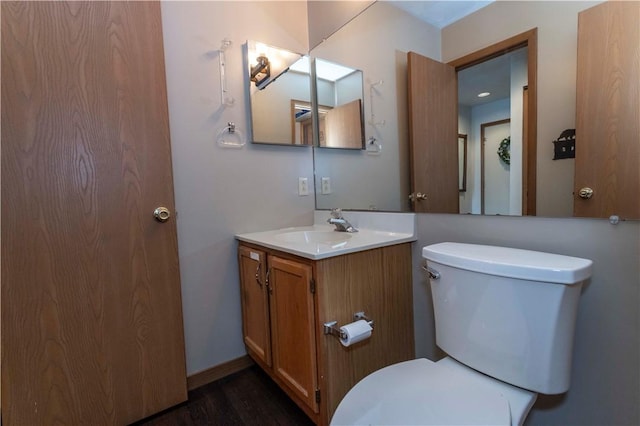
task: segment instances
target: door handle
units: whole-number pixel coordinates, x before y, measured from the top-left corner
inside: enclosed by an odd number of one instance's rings
[[[255,275],[255,279],[257,283],[261,288],[262,286],[262,284],[260,280],[260,273],[261,265],[263,265],[259,262],[256,269]]]
[[[427,195],[423,193],[419,192],[415,193],[411,193],[409,196],[410,201],[414,202],[419,201],[425,200],[427,199]]]
[[[583,199],[589,199],[593,196],[594,192],[592,188],[586,187],[582,188],[581,188],[579,192],[579,197]]]
[[[169,209],[165,207],[158,207],[155,209],[153,214],[156,220],[162,223],[166,222],[166,221],[170,218],[171,214]]]

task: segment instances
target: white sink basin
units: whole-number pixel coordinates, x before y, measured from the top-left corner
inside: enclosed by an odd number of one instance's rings
[[[303,257],[316,260],[406,242],[416,241],[415,226],[415,214],[403,213],[389,213],[349,212],[348,218],[359,231],[354,233],[340,232],[335,231],[335,227],[326,223],[329,213],[325,211],[316,211],[314,215],[314,224],[310,226],[295,227],[235,235],[238,240],[262,246]]]
[[[351,234],[345,232],[327,231],[304,230],[302,231],[289,231],[280,233],[275,235],[275,238],[280,241],[287,243],[304,244],[304,243],[311,244],[328,244],[333,245],[345,242],[351,238]]]

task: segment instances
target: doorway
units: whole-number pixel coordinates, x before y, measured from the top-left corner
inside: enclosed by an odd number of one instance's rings
[[[537,148],[536,144],[537,118],[537,27],[447,63],[454,67],[457,75],[464,70],[526,47],[527,48],[526,57],[526,90],[522,92],[522,126],[516,126],[522,130],[521,159],[515,159],[520,163],[521,171],[521,186],[522,190],[521,215],[536,215],[536,162]]]

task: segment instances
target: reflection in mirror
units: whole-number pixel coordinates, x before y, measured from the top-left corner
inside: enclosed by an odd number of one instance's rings
[[[577,23],[578,13],[594,6],[594,2],[584,1],[560,2],[493,2],[481,10],[442,28],[429,24],[396,7],[397,2],[378,1],[312,50],[312,55],[358,68],[365,73],[365,90],[375,81],[384,80],[384,85],[377,88],[371,101],[367,98],[364,108],[366,118],[371,116],[370,105],[374,104],[376,119],[386,121],[382,127],[365,122],[365,140],[373,140],[382,148],[378,155],[347,151],[315,150],[314,163],[316,170],[316,208],[323,209],[339,206],[345,209],[365,210],[371,208],[393,211],[408,211],[407,193],[410,193],[407,124],[406,54],[410,51],[448,63],[521,33],[537,27],[537,35],[533,40],[537,61],[528,61],[528,66],[536,70],[535,80],[529,80],[529,91],[521,94],[535,102],[536,122],[524,122],[517,127],[523,135],[522,146],[517,146],[511,131],[512,165],[525,160],[517,150],[531,153],[526,163],[522,163],[521,212],[516,214],[552,217],[570,217],[573,213],[574,173],[579,167],[576,159],[554,161],[553,142],[564,129],[576,127],[576,111]],[[467,212],[480,213],[480,172],[478,160],[480,153],[478,142],[469,131],[460,128],[458,132],[468,134],[467,190],[459,193],[461,209],[465,197]],[[331,174],[331,195],[321,193],[320,177]],[[406,6],[427,7],[428,1],[403,2]],[[599,168],[597,163],[588,166],[587,170]],[[637,171],[638,165],[636,160],[632,169]],[[575,150],[580,151],[579,139]]]
[[[458,134],[458,162],[459,170],[458,168],[459,184],[459,192],[466,192],[467,178],[467,134]]]
[[[467,191],[460,194],[460,213],[483,214],[522,215],[524,199],[522,195],[523,169],[522,165],[526,158],[526,154],[523,150],[524,102],[524,91],[528,86],[527,65],[528,47],[524,47],[505,53],[457,72],[458,80],[458,129],[460,133],[468,134],[468,168]],[[511,164],[506,164],[500,160],[498,150],[499,144],[506,136],[510,136]],[[496,122],[503,123],[505,136],[497,139],[484,134],[485,131],[493,130]]]
[[[361,71],[350,68],[321,59],[315,59],[317,97],[319,106],[318,110],[319,132],[319,147],[325,148],[364,149],[363,110],[363,79]]]
[[[313,49],[309,55],[362,70],[365,101],[362,105],[364,118],[364,139],[367,150],[335,150],[314,148],[314,153],[316,208],[321,209],[339,208],[358,210],[408,211],[409,181],[406,74],[406,51],[411,50],[433,57],[439,55],[440,48],[439,31],[393,6],[391,2],[376,2],[347,24]],[[330,178],[330,191],[323,191],[322,178]]]
[[[248,84],[251,112],[251,120],[252,138],[253,143],[277,144],[302,146],[313,144],[311,127],[305,127],[305,111],[310,112],[308,107],[311,103],[310,76],[308,70],[308,58],[296,53],[257,42],[247,40],[247,66],[249,77]]]

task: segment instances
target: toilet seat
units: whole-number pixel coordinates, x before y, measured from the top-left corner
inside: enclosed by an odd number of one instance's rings
[[[422,358],[391,365],[375,372],[364,378],[349,391],[337,408],[331,421],[331,425],[360,425],[364,424],[411,425],[441,424],[462,425],[502,425],[521,424],[536,398],[536,394],[493,379],[467,367],[450,358],[445,358],[437,362]]]

